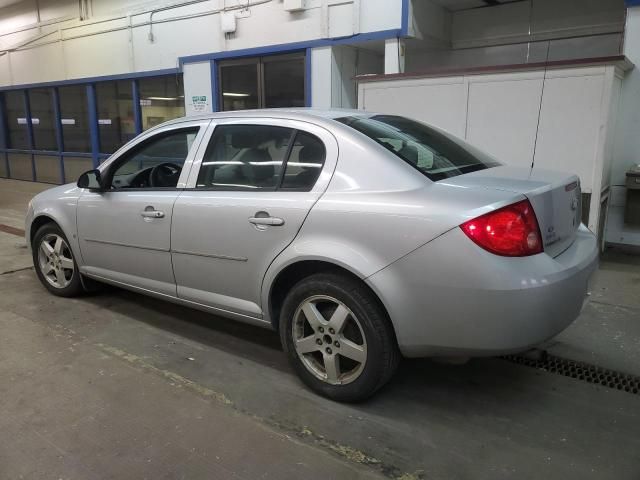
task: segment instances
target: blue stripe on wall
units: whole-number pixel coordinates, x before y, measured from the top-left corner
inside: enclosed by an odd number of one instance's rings
[[[134,125],[136,136],[142,132],[142,114],[140,102],[139,85],[137,78],[131,81],[133,107]]]
[[[99,136],[96,93],[94,84],[88,84],[86,87],[87,100],[88,104],[88,117],[90,130],[90,134],[93,165],[96,169],[99,165],[100,141]]]
[[[216,112],[220,111],[219,99],[218,84],[218,66],[216,60],[210,60],[211,80],[211,103],[212,111]]]

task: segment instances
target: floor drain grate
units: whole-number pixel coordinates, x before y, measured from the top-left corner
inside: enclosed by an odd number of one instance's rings
[[[553,373],[577,379],[583,381],[634,394],[640,394],[640,377],[603,368],[582,362],[570,360],[544,353],[537,358],[530,358],[526,356],[512,355],[501,357],[506,360],[514,363],[547,371]]]

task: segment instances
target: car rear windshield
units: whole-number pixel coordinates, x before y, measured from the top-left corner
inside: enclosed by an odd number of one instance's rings
[[[378,115],[369,117],[347,116],[336,120],[364,134],[393,153],[432,180],[436,181],[500,165],[497,160],[465,142],[445,132],[426,125],[400,116],[384,115]]]

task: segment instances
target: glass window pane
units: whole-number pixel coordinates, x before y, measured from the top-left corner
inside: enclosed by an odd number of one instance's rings
[[[222,111],[250,109],[259,107],[258,88],[258,79],[257,75],[258,63],[253,64],[221,66],[220,71],[222,95]]]
[[[284,158],[287,152],[292,130],[287,128],[281,127],[257,125],[230,125],[217,127],[205,153],[197,181],[197,187],[203,188],[218,187],[248,188],[255,189],[276,187],[280,178]]]
[[[182,75],[169,75],[169,76],[145,78],[139,80],[140,105],[141,105],[143,130],[147,129],[169,120],[185,116],[184,95],[184,88]]]
[[[112,178],[112,186],[116,188],[125,188],[176,187],[182,168],[199,129],[195,127],[171,132],[167,134],[158,134],[126,154],[124,158],[120,160]]]
[[[291,107],[305,107],[305,62],[303,57],[285,60],[269,61],[265,61],[264,66],[264,98],[266,108]]]
[[[64,145],[64,150],[71,152],[91,152],[91,145],[86,90],[86,86],[82,85],[59,88],[59,94]]]
[[[65,182],[68,183],[76,182],[80,175],[85,172],[94,168],[91,158],[73,157],[66,156],[68,157],[64,157]]]
[[[10,153],[8,154],[11,178],[16,179],[33,181],[32,172],[31,154]]]
[[[51,89],[33,89],[29,91],[29,96],[34,138],[34,143],[35,149],[56,151],[58,148],[55,133],[55,126],[53,106],[53,97]]]
[[[59,184],[61,180],[60,173],[60,164],[58,156],[46,155],[34,155],[34,159],[36,167],[36,180],[39,182],[54,183]]]
[[[368,118],[360,117],[344,117],[336,120],[349,126],[365,135],[388,150],[432,180],[436,181],[475,171],[491,168],[501,164],[497,160],[462,140],[443,131],[404,117],[389,115],[377,115]]]
[[[26,117],[24,106],[24,91],[9,91],[4,93],[6,112],[6,118],[8,134],[8,147],[15,149],[30,149],[27,130]]]
[[[135,124],[133,111],[132,90],[131,81],[117,81],[113,82],[103,82],[96,84],[96,91],[98,115],[98,125],[100,137],[100,148],[102,153],[112,153],[131,139],[135,137]]]
[[[308,191],[312,188],[320,174],[325,160],[325,148],[323,142],[313,135],[303,132],[298,132],[288,160],[281,188],[283,189],[304,190]]]

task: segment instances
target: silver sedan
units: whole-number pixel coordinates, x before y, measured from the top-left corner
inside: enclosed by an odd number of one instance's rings
[[[527,350],[564,330],[579,314],[598,255],[597,239],[581,223],[581,196],[579,180],[575,175],[506,166],[450,134],[403,117],[353,111],[267,110],[224,113],[174,120],[147,131],[117,151],[97,169],[82,174],[77,184],[58,187],[37,195],[29,205],[25,231],[40,282],[54,295],[75,296],[103,282],[278,331],[285,351],[299,377],[314,391],[340,401],[358,401],[371,395],[390,379],[401,357],[462,357],[496,355]]]

